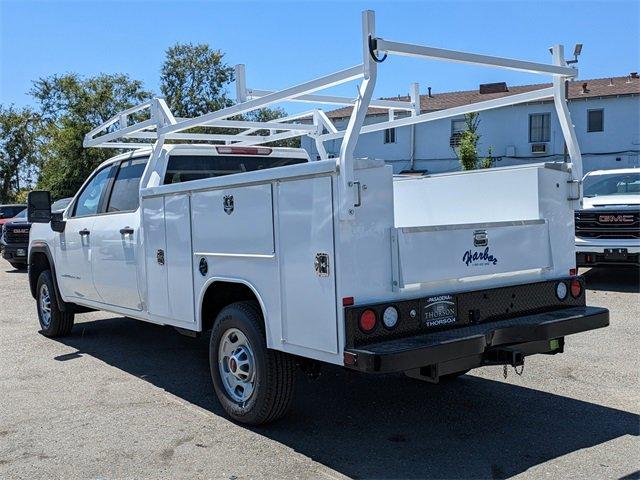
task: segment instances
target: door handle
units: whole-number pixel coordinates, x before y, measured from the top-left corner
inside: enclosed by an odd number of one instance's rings
[[[134,233],[134,229],[128,226],[121,229],[120,230],[120,234],[123,235],[127,235],[127,234],[131,235]]]
[[[85,229],[80,230],[78,233],[82,236],[86,236],[90,235],[90,231],[89,230],[85,228]]]

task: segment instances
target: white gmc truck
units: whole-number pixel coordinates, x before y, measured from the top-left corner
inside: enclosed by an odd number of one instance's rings
[[[640,266],[640,168],[635,168],[591,171],[583,178],[584,192],[583,208],[576,212],[575,218],[576,230],[576,259],[578,267],[591,267],[625,265]]]
[[[133,150],[100,164],[62,214],[51,214],[49,192],[37,191],[29,195],[28,216],[33,223],[29,249],[29,280],[43,334],[51,337],[71,334],[75,314],[92,308],[175,328],[194,335],[210,332],[210,369],[215,393],[227,413],[235,420],[253,425],[275,420],[286,412],[292,397],[295,365],[327,363],[367,373],[403,372],[411,377],[433,382],[485,365],[522,366],[528,355],[562,353],[566,336],[609,325],[607,309],[586,306],[584,281],[576,275],[573,212],[580,204],[581,158],[566,106],[564,80],[577,74],[564,62],[562,46],[553,46],[553,64],[543,64],[388,41],[375,36],[373,11],[363,12],[362,64],[276,92],[247,88],[243,66],[237,67],[237,104],[193,119],[175,118],[161,98],[124,111],[86,135],[85,146]],[[358,135],[544,98],[554,99],[572,162],[415,177],[395,177],[383,160],[353,158]],[[394,54],[470,63],[551,75],[553,87],[437,112],[420,113],[417,84],[409,100],[372,100],[379,62]],[[240,114],[282,101],[354,105],[347,130],[338,130],[319,108],[270,122],[236,120]],[[307,134],[314,139],[321,159],[310,161],[306,151],[262,146],[274,141]],[[360,79],[356,99],[317,94],[320,89]],[[390,110],[388,122],[363,125],[369,106]],[[323,142],[341,138],[340,158],[328,158]],[[210,128],[239,129],[237,134],[220,134]]]

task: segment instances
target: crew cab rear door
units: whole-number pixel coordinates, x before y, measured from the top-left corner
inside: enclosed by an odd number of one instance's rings
[[[102,302],[107,304],[139,311],[142,307],[138,284],[138,260],[140,247],[139,216],[139,183],[147,163],[148,157],[139,157],[122,161],[117,164],[104,204],[103,212],[95,218],[91,234],[93,249],[92,267],[94,284]]]

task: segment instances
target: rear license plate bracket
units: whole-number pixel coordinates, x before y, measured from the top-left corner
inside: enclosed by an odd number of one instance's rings
[[[625,248],[616,248],[612,249],[605,249],[604,254],[605,260],[626,260],[628,255],[628,250]]]
[[[438,295],[436,296],[428,297],[421,300],[421,320],[424,325],[429,328],[433,328],[453,325],[458,322],[457,301],[455,295]]]

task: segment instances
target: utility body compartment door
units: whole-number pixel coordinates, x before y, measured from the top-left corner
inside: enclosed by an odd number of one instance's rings
[[[142,207],[145,236],[145,261],[147,284],[148,312],[158,320],[164,323],[191,329],[195,326],[192,257],[190,207],[190,194],[176,194],[143,199]]]
[[[278,222],[282,309],[282,336],[285,343],[336,354],[338,349],[335,273],[332,186],[330,176],[317,178],[282,182],[277,185]]]

